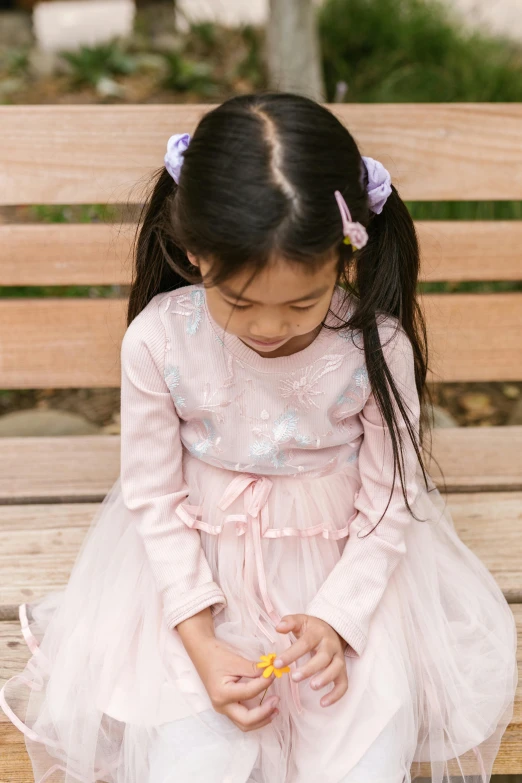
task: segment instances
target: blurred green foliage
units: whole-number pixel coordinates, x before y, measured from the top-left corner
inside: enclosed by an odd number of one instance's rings
[[[116,41],[91,47],[84,46],[77,51],[65,51],[60,54],[68,64],[72,81],[79,86],[85,85],[96,86],[102,79],[128,75],[136,71],[137,65],[134,57],[123,49]]]
[[[115,220],[115,209],[108,205],[76,205],[73,207],[65,205],[34,205],[29,208],[29,216],[31,220],[35,222],[58,223],[65,223],[76,222],[80,223],[101,222],[109,222]]]
[[[264,38],[260,33],[259,29],[249,25],[245,25],[241,30],[241,36],[246,47],[246,53],[243,59],[240,60],[236,68],[236,72],[239,77],[246,79],[251,83],[254,89],[261,89],[265,87],[267,83],[266,64],[264,58]]]
[[[328,100],[334,100],[338,84],[344,82],[347,86],[346,101],[371,102],[522,101],[522,48],[509,41],[466,30],[440,0],[327,0],[319,13],[319,27]]]
[[[213,76],[211,66],[205,62],[192,60],[189,59],[181,53],[176,51],[165,53],[166,71],[163,82],[163,86],[174,91],[181,92],[190,91],[199,93],[203,99],[212,97],[216,94],[217,86]]]
[[[414,220],[522,220],[522,201],[445,201],[437,202],[433,201],[421,202],[405,201]]]

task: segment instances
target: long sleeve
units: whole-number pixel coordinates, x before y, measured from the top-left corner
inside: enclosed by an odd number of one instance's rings
[[[162,596],[165,618],[169,629],[210,605],[213,616],[226,606],[226,598],[213,577],[202,548],[199,532],[187,527],[176,515],[177,505],[186,499],[188,492],[182,473],[182,446],[179,433],[179,420],[172,397],[163,377],[163,363],[166,335],[156,304],[153,300],[127,328],[121,347],[121,485],[124,504],[133,515],[136,527],[143,541],[158,589]]]
[[[363,431],[363,438],[359,453],[360,489],[355,499],[356,516],[350,527],[350,533],[341,557],[306,609],[306,613],[324,619],[349,643],[344,654],[357,658],[364,650],[372,617],[379,604],[391,576],[406,551],[405,533],[413,518],[405,505],[398,469],[393,482],[393,454],[390,433],[383,420],[372,392],[360,414]],[[380,332],[385,359],[404,402],[418,441],[419,401],[415,386],[413,354],[411,343],[403,331],[383,327]],[[418,460],[402,417],[399,412],[400,432],[404,450],[405,487],[410,507],[417,495],[418,487],[416,476]],[[378,522],[389,501],[389,505],[381,521],[373,531],[366,535]]]

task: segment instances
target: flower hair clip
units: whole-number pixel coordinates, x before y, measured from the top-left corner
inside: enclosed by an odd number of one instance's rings
[[[335,195],[339,208],[341,214],[344,237],[343,242],[348,245],[352,245],[354,250],[360,249],[366,245],[368,241],[368,235],[366,229],[361,223],[352,221],[351,214],[345,200],[340,191],[336,190]]]

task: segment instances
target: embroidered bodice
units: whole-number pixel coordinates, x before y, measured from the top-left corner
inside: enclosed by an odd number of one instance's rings
[[[204,290],[201,286],[192,286],[156,297],[166,336],[163,373],[180,419],[180,434],[183,445],[195,456],[209,463],[238,471],[265,474],[298,474],[317,475],[338,470],[344,463],[356,461],[363,430],[357,417],[369,395],[368,378],[362,350],[346,331],[323,330],[311,345],[296,354],[277,358],[262,357],[235,337],[223,331],[213,320],[207,308]],[[336,290],[327,323],[332,325],[341,323],[335,313],[343,297]]]

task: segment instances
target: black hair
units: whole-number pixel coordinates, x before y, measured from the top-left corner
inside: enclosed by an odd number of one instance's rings
[[[341,121],[324,106],[308,98],[289,93],[262,93],[233,97],[203,115],[186,149],[178,185],[164,167],[156,175],[151,196],[143,209],[136,238],[134,273],[128,308],[128,325],[156,294],[202,281],[198,269],[188,261],[187,251],[212,263],[204,284],[216,285],[248,267],[255,275],[275,257],[294,263],[317,267],[337,253],[339,281],[354,304],[346,321],[339,326],[361,332],[370,385],[391,438],[394,457],[394,482],[398,471],[407,508],[413,513],[406,497],[403,446],[400,430],[402,418],[417,455],[427,487],[427,476],[413,423],[384,358],[378,327],[380,316],[392,316],[407,335],[413,348],[416,387],[422,407],[428,395],[426,384],[428,357],[425,323],[416,296],[419,267],[419,248],[412,218],[394,186],[380,215],[369,212],[365,167],[355,140]],[[334,191],[339,189],[348,205],[353,219],[367,227],[369,243],[357,252],[343,242],[342,225]],[[425,420],[421,416],[419,444],[423,443]]]

